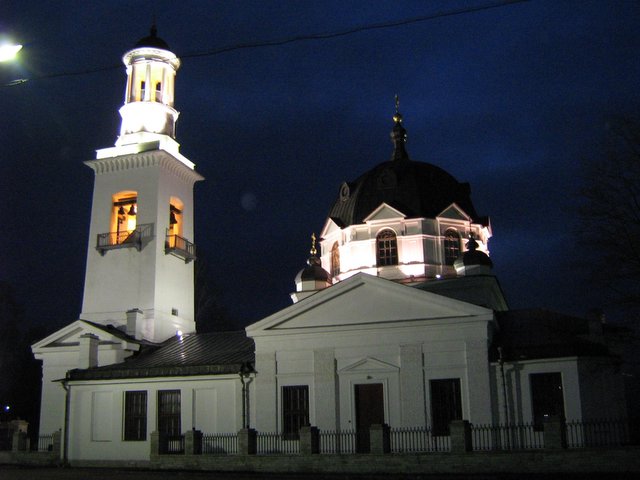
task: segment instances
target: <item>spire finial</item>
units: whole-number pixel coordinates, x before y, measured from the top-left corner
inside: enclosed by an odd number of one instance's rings
[[[399,110],[399,97],[396,93],[395,98],[395,112],[393,119],[395,124],[391,133],[391,138],[394,145],[394,150],[392,156],[392,160],[409,160],[409,157],[405,147],[407,136],[406,131],[402,125],[403,118]]]
[[[311,244],[310,254],[313,256],[316,256],[317,252],[316,247],[316,239],[315,232],[313,232],[311,236],[312,243]]]
[[[402,116],[400,112],[399,111],[399,105],[400,103],[398,94],[396,94],[395,97],[395,113],[393,117],[394,122],[397,124],[402,122]]]
[[[321,263],[320,259],[318,259],[317,255],[316,242],[316,238],[315,233],[312,233],[311,238],[312,242],[311,243],[310,256],[307,261],[308,266],[312,266],[316,265],[317,266],[321,265]]]

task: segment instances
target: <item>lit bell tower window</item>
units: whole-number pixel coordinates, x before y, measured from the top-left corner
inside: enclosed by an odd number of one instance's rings
[[[121,193],[115,195],[112,208],[111,233],[113,237],[110,242],[113,244],[121,244],[126,242],[136,229],[137,223],[137,194],[133,192],[131,193]]]
[[[376,259],[378,268],[379,266],[398,265],[398,259],[397,238],[395,233],[391,230],[383,230],[376,236]]]
[[[170,254],[183,259],[187,263],[195,259],[195,245],[183,237],[183,204],[177,197],[171,197],[169,208],[168,226],[166,232],[165,253]]]

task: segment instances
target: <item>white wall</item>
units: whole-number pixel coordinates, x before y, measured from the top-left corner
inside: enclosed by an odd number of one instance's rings
[[[241,427],[241,391],[240,382],[237,375],[213,376],[156,378],[133,381],[109,381],[93,382],[89,381],[75,382],[71,387],[71,409],[69,427],[69,446],[68,459],[73,460],[144,460],[149,458],[150,446],[150,434],[157,429],[157,391],[162,390],[181,390],[181,423],[183,432],[194,428],[206,434],[220,432],[226,433],[237,432]],[[124,391],[147,391],[147,439],[143,441],[124,441]]]

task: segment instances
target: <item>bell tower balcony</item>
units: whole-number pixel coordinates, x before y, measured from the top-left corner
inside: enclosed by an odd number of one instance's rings
[[[170,254],[183,259],[186,264],[196,259],[196,253],[195,244],[178,235],[170,233],[168,228],[166,232],[165,249],[165,253]]]
[[[108,250],[124,248],[134,248],[139,251],[153,238],[154,224],[141,224],[131,231],[126,230],[113,232],[101,233],[97,235],[97,241],[96,248],[103,257]]]

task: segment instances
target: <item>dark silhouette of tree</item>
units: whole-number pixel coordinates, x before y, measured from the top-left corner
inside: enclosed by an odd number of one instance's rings
[[[35,360],[31,352],[30,345],[45,336],[44,329],[22,331],[25,320],[24,310],[16,299],[11,285],[7,282],[0,282],[0,403],[3,409],[5,405],[10,405],[10,411],[3,413],[3,419],[23,419],[29,421],[29,432],[35,434],[38,428],[41,381],[41,366],[39,361]]]
[[[602,283],[613,292],[616,302],[622,306],[640,307],[640,121],[628,119],[617,119],[610,123],[606,154],[603,158],[587,163],[581,193],[583,202],[579,210],[581,243],[588,251],[586,261],[595,280]]]
[[[222,296],[218,286],[212,277],[212,273],[209,268],[206,253],[199,249],[198,252],[198,257],[195,264],[195,308],[196,328],[198,333],[221,331],[239,330],[243,327],[230,315],[221,300]]]

